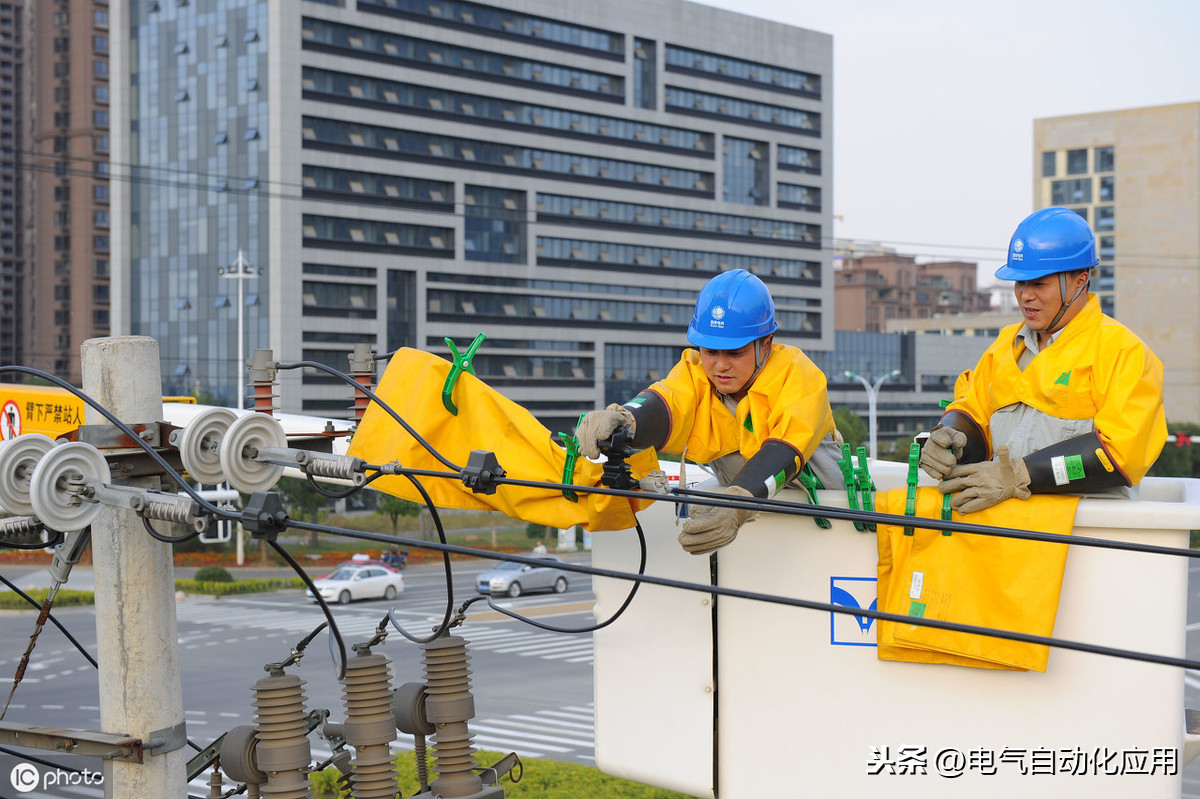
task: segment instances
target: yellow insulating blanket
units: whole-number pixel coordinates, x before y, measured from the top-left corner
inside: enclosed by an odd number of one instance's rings
[[[561,483],[567,453],[526,409],[504,397],[469,373],[461,373],[451,395],[459,414],[453,415],[443,406],[442,391],[452,363],[431,353],[405,348],[393,354],[375,393],[447,460],[465,467],[473,450],[492,450],[509,479]],[[651,501],[577,492],[578,502],[569,501],[560,490],[500,485],[494,494],[474,493],[457,478],[423,477],[419,479],[437,507],[500,511],[516,519],[565,529],[579,524],[592,531],[625,529],[635,526],[635,514]],[[378,465],[397,460],[403,467],[446,472],[447,468],[377,404],[372,401],[352,439],[348,454]],[[405,476],[383,476],[371,482],[372,488],[422,504],[425,500]],[[583,488],[599,486],[603,466],[579,456],[572,483]],[[658,468],[657,454],[650,448],[627,459],[635,480]]]
[[[1049,637],[1053,631],[1068,550],[1068,545],[995,536],[959,533],[946,536],[940,530],[913,528],[913,536],[904,535],[904,526],[878,525],[878,609],[883,612],[928,618]],[[878,658],[884,660],[950,664],[982,668],[1045,671],[1049,652],[1048,646],[922,626],[880,621],[877,628]],[[1027,500],[1011,499],[965,517],[954,511],[951,521],[1070,535],[1079,496],[1041,494]],[[915,515],[940,520],[943,496],[934,488],[919,488]],[[876,495],[877,511],[904,515],[907,489],[893,489]]]

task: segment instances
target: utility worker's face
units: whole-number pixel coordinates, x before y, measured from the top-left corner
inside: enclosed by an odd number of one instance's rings
[[[1023,315],[1025,322],[1031,330],[1038,332],[1052,332],[1047,329],[1064,302],[1071,299],[1087,280],[1087,272],[1079,272],[1067,280],[1067,293],[1065,298],[1062,294],[1058,274],[1053,274],[1027,281],[1017,281],[1014,286],[1014,293]],[[1059,328],[1066,325],[1078,311],[1074,306],[1059,319]]]
[[[740,348],[732,350],[699,349],[702,368],[708,378],[720,393],[728,395],[737,395],[745,389],[755,372],[755,345],[751,343]]]

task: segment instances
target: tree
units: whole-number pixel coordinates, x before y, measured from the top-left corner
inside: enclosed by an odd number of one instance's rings
[[[846,406],[839,406],[833,409],[833,414],[836,426],[841,433],[845,442],[850,445],[853,452],[867,441],[869,432],[863,420]]]
[[[1175,443],[1167,443],[1148,473],[1151,476],[1180,477],[1190,478],[1200,476],[1200,425],[1192,423],[1168,423],[1168,432],[1175,435],[1177,439]],[[1190,443],[1194,437],[1196,443]]]
[[[416,503],[392,495],[379,492],[376,501],[376,512],[388,516],[391,522],[393,535],[399,535],[398,522],[401,517],[415,517],[420,513],[421,506]]]
[[[298,478],[282,477],[275,488],[289,514],[301,519],[307,517],[310,522],[317,523],[319,511],[327,505],[329,500],[313,490],[306,481]],[[309,546],[315,547],[319,544],[318,533],[310,530],[309,539]]]

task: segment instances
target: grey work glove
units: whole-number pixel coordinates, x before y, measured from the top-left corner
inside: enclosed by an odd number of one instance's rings
[[[942,494],[956,493],[951,502],[952,508],[964,514],[986,509],[1008,498],[1015,497],[1024,500],[1032,496],[1029,489],[1030,477],[1023,459],[1010,457],[1007,446],[997,448],[997,458],[991,461],[956,466],[938,486]]]
[[[617,404],[611,404],[606,409],[588,412],[579,423],[576,430],[580,453],[589,458],[598,458],[600,454],[598,442],[610,438],[617,428],[628,425],[631,435],[635,432],[636,426],[633,414],[626,408]]]
[[[757,511],[702,505],[691,505],[690,517],[684,524],[678,539],[683,548],[688,552],[695,555],[707,554],[727,545],[734,540],[740,527],[757,516]],[[722,487],[719,492],[737,498],[753,498],[751,492],[739,486]]]
[[[928,474],[939,481],[945,479],[961,458],[968,439],[963,432],[951,427],[939,426],[932,430],[920,454],[919,465]]]

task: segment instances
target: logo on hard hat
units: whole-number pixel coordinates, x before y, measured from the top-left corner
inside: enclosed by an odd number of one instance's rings
[[[724,307],[716,304],[711,310],[711,316],[710,327],[723,328],[723,319],[726,314],[726,311]]]
[[[1010,260],[1023,260],[1023,255],[1021,254],[1024,248],[1024,243],[1022,239],[1017,239],[1013,242]]]

